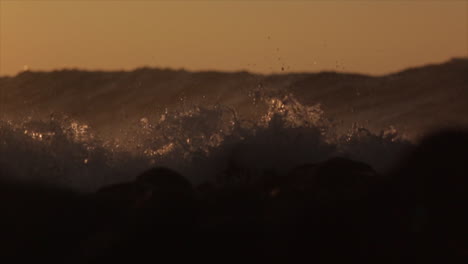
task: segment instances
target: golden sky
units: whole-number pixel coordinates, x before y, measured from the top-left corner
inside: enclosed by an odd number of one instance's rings
[[[106,70],[131,69],[142,66],[180,68],[191,70],[246,70],[263,73],[287,71],[293,72],[331,70],[376,74],[382,74],[397,71],[407,67],[442,62],[453,57],[468,56],[468,1],[311,1],[91,1],[72,0],[66,1],[37,1],[0,0],[0,75],[13,75],[27,67],[32,70],[47,70],[63,68],[100,69]]]

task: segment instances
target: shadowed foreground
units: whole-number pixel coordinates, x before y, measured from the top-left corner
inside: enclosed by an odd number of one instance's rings
[[[167,168],[157,167],[143,173],[133,181],[107,186],[92,194],[83,194],[52,187],[11,183],[0,184],[0,256],[17,262],[72,263],[130,263],[157,262],[169,259],[173,262],[199,260],[212,263],[238,263],[243,262],[270,263],[325,262],[336,263],[352,261],[363,263],[451,263],[468,259],[468,144],[468,133],[451,131],[429,136],[388,175],[379,175],[367,164],[339,157],[315,164],[304,164],[283,175],[272,173],[257,174],[232,169],[214,181],[194,186],[180,174]]]

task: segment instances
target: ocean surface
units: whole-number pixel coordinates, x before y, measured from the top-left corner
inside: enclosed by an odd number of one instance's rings
[[[104,185],[130,180],[149,167],[160,165],[176,169],[196,184],[215,179],[227,171],[238,170],[261,175],[267,171],[282,174],[301,164],[319,162],[335,156],[346,157],[368,163],[381,173],[391,170],[423,135],[445,128],[468,127],[468,59],[454,59],[442,64],[422,66],[383,76],[371,76],[330,72],[263,75],[244,72],[192,72],[181,70],[142,68],[131,71],[87,71],[70,69],[48,72],[26,71],[12,77],[0,77],[0,180],[7,180],[44,183],[88,191],[93,191]]]

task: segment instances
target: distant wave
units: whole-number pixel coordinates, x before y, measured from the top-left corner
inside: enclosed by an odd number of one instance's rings
[[[468,59],[455,59],[443,64],[425,66],[379,77],[329,72],[270,75],[258,75],[245,72],[226,73],[218,72],[190,72],[178,70],[143,68],[128,72],[94,72],[75,70],[64,70],[49,72],[37,72],[25,71],[14,77],[0,77],[0,119],[11,120],[29,118],[47,121],[52,113],[62,113],[91,126],[101,135],[112,137],[117,136],[120,129],[133,126],[135,121],[145,117],[152,121],[167,110],[171,111],[188,109],[194,106],[210,106],[223,105],[234,109],[242,119],[257,119],[265,113],[267,106],[263,96],[279,96],[291,93],[302,105],[314,105],[320,103],[326,118],[335,120],[336,129],[344,132],[355,123],[363,124],[366,128],[375,133],[393,126],[402,134],[413,141],[431,130],[449,126],[468,126],[468,76]]]
[[[143,68],[130,72],[92,72],[73,70],[46,72],[24,72],[14,77],[0,77],[0,168],[3,177],[20,181],[37,181],[69,186],[84,190],[94,190],[100,186],[129,179],[150,166],[159,165],[174,168],[198,182],[215,178],[232,169],[261,173],[267,169],[281,173],[299,164],[324,160],[332,156],[345,156],[371,164],[379,171],[385,171],[422,135],[439,128],[468,127],[468,59],[456,59],[440,65],[430,65],[380,77],[327,72],[312,74],[256,75],[245,72],[232,73],[179,71]]]

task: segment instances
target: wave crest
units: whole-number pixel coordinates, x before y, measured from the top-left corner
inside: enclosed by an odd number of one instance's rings
[[[215,179],[227,171],[241,170],[253,174],[261,174],[268,170],[283,173],[301,164],[321,161],[333,156],[343,156],[363,161],[373,165],[378,170],[385,170],[391,166],[402,152],[411,147],[410,143],[398,138],[396,131],[384,131],[378,135],[373,134],[364,127],[356,125],[349,129],[348,133],[340,135],[334,129],[333,122],[323,118],[323,111],[319,104],[311,106],[303,105],[291,95],[263,96],[267,111],[255,120],[240,118],[235,109],[223,105],[205,106],[198,105],[180,110],[165,111],[162,115],[143,117],[128,129],[120,131],[120,136],[115,138],[102,138],[94,132],[91,127],[63,115],[53,115],[47,121],[27,120],[12,122],[0,121],[1,154],[0,167],[6,176],[16,180],[38,181],[68,186],[86,190],[93,190],[103,185],[128,180],[141,171],[153,165],[167,166],[182,172],[196,182]]]

